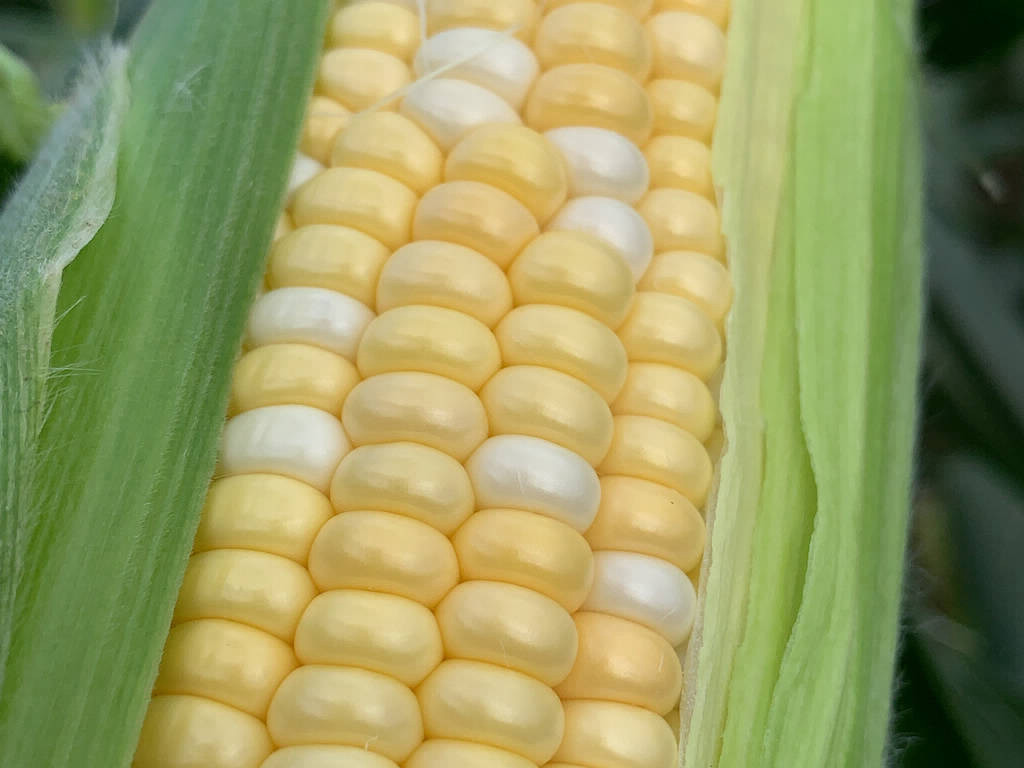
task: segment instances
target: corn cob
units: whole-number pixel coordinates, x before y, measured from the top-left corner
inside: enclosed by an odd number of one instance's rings
[[[501,767],[668,768],[676,759],[676,738],[666,719],[678,705],[682,680],[680,661],[697,607],[691,575],[700,564],[705,531],[699,510],[710,490],[716,409],[708,384],[722,362],[722,327],[732,297],[710,176],[708,146],[724,59],[725,5],[713,0],[570,2],[431,0],[423,5],[369,0],[340,7],[331,22],[293,176],[295,187],[281,221],[233,383],[217,478],[211,485],[136,756],[136,768]]]

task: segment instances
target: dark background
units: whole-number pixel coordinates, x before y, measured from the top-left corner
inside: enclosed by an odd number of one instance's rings
[[[904,636],[898,663],[891,765],[905,767],[1019,768],[1024,765],[1024,0],[920,0],[921,101],[927,162],[926,217],[928,301],[914,516],[904,613]],[[115,12],[110,0],[0,0],[0,41],[32,65],[50,96],[60,97],[82,50],[111,30],[120,37],[130,30],[147,0],[122,0]],[[22,166],[0,153],[0,199]]]

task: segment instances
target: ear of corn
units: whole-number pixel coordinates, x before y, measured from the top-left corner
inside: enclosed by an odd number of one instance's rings
[[[872,764],[881,760],[903,539],[917,324],[916,166],[906,109],[905,54],[886,11],[863,8],[828,11],[797,0],[774,11],[703,0],[511,3],[370,1],[339,5],[331,21],[288,195],[261,294],[250,312],[219,456],[133,763],[139,768],[466,767],[631,768],[719,765]],[[186,326],[160,318],[181,361],[208,361],[215,380],[166,376],[160,392],[177,398],[168,432],[136,444],[164,451],[188,444],[183,425],[214,435],[196,423],[222,407],[231,344],[238,340],[246,281],[260,262],[251,242],[224,312],[193,287],[184,306],[204,306],[199,328],[222,327],[197,351],[180,334]],[[161,482],[120,486],[115,507],[142,490],[145,530],[162,531],[161,562],[180,566],[204,473],[202,456],[188,454],[168,470],[142,460],[140,472]],[[14,747],[13,759],[127,762],[129,751],[106,722],[92,739],[83,717],[67,738]],[[116,614],[142,620],[128,707],[136,714],[169,602],[155,585],[153,603]],[[294,40],[273,36],[278,51],[294,50],[294,82],[309,74],[318,19],[309,17]],[[147,229],[119,229],[111,218],[94,247],[109,246],[99,264],[120,264]],[[259,143],[268,179],[280,179],[291,122]],[[727,327],[730,341],[721,399],[727,450],[716,483],[711,470],[723,440],[713,398]],[[11,666],[19,683],[41,678],[45,654],[29,654],[16,634]],[[109,294],[120,282],[70,270],[63,305],[87,286]],[[0,734],[55,700],[43,693],[0,714]],[[127,528],[115,566],[92,570],[103,577],[130,570],[139,528]],[[154,330],[129,314],[123,359],[146,359],[136,341]],[[91,428],[76,466],[117,456]],[[177,489],[175,527],[156,516],[155,489]],[[93,316],[73,313],[63,343],[89,339]],[[268,233],[275,185],[268,182],[253,209]],[[148,298],[169,260],[146,281],[122,267],[128,286]],[[283,30],[285,11],[257,9],[268,35]],[[47,428],[61,436],[81,419],[56,410]],[[53,617],[73,592],[21,611]],[[848,26],[879,42],[875,51],[852,50]],[[171,99],[195,97],[190,78],[170,79]],[[718,107],[726,19],[731,19],[729,64]],[[846,45],[849,56],[818,68],[818,52]],[[228,273],[219,256],[207,262],[219,292]],[[120,408],[140,400],[109,376]],[[187,19],[164,9],[149,34]],[[824,251],[845,255],[838,287]],[[65,548],[94,517],[82,513],[63,540]],[[736,277],[736,309],[724,260],[726,241]],[[140,430],[155,432],[154,414],[133,419]],[[840,186],[821,179],[826,164],[838,168]],[[86,383],[79,395],[92,403],[103,390]],[[94,601],[93,618],[105,619],[115,608]],[[708,554],[701,515],[710,496]],[[247,243],[237,225],[221,241]],[[91,658],[64,644],[59,658]],[[80,684],[76,708],[96,692]],[[42,564],[35,576],[70,574]],[[200,410],[187,397],[213,393]],[[715,128],[714,178],[707,144]],[[123,646],[94,633],[114,655]],[[886,465],[870,445],[886,443]]]

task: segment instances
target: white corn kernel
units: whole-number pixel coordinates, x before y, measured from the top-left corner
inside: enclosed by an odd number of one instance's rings
[[[631,204],[635,203],[646,193],[649,183],[649,169],[644,155],[636,145],[620,134],[610,130],[587,126],[569,126],[550,130],[544,135],[561,150],[569,170],[570,193],[573,197],[586,196],[603,196],[616,198]]]
[[[354,360],[362,333],[375,315],[367,306],[343,294],[327,289],[311,287],[286,287],[272,290],[255,301],[249,319],[247,344],[251,347],[280,343],[303,343],[327,349],[350,360]]]
[[[446,153],[473,128],[490,123],[521,123],[520,117],[504,99],[486,88],[466,81],[449,78],[435,78],[416,83],[408,91],[400,106],[400,112],[423,128]]]

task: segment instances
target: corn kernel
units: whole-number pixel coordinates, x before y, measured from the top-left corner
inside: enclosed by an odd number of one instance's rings
[[[458,461],[436,449],[409,441],[357,447],[342,460],[331,483],[331,499],[336,510],[342,512],[369,508],[406,515],[423,522],[449,536],[472,513],[474,501],[473,491],[468,474]]]
[[[705,143],[710,141],[717,110],[717,101],[712,93],[700,85],[677,79],[654,79],[647,84],[646,91],[653,116],[653,134],[676,134],[692,138]]]
[[[669,562],[651,556],[630,552],[602,551],[594,553],[594,569],[593,586],[582,606],[584,610],[615,616],[642,624],[661,635],[673,646],[681,645],[688,637],[695,617],[696,607],[696,596],[691,583],[684,572]]]
[[[335,138],[351,117],[351,111],[334,100],[320,95],[315,95],[310,100],[302,129],[299,145],[300,151],[324,164],[328,163]]]
[[[192,555],[186,570],[174,614],[175,624],[196,619],[219,618],[251,625],[290,643],[300,617],[315,593],[315,588],[305,567],[285,558],[270,554],[243,550],[216,550]]]
[[[608,129],[622,134],[638,145],[642,145],[651,133],[654,117],[648,98],[636,80],[624,72],[597,64],[582,63],[559,66],[544,73],[538,80],[527,101],[525,113],[526,123],[535,130],[542,131],[569,126],[590,126]]]
[[[595,63],[620,70],[642,82],[648,77],[652,63],[652,52],[644,27],[627,11],[612,5],[592,2],[576,2],[549,11],[539,26],[533,46],[542,67],[547,70],[564,64]]]
[[[417,52],[414,61],[414,71],[419,78],[444,68],[448,78],[470,82],[494,93],[516,110],[520,109],[539,71],[539,65],[533,51],[522,42],[499,31],[472,27],[448,29],[427,39]]]
[[[656,14],[647,23],[646,27],[651,39],[654,57],[654,77],[675,78],[694,82],[716,92],[721,81],[725,65],[726,49],[725,37],[720,28],[711,20],[703,16],[687,12],[671,11]]]
[[[255,768],[270,753],[273,747],[264,724],[257,718],[226,705],[202,697],[175,695],[159,695],[151,700],[142,728],[132,768]]]
[[[275,243],[271,250],[267,274],[269,288],[302,286],[328,289],[350,296],[368,307],[373,307],[380,270],[391,253],[382,243],[358,230],[349,227],[314,224],[293,231]]]
[[[577,231],[551,231],[538,236],[523,250],[509,268],[508,277],[517,304],[548,304],[564,306],[579,310],[616,329],[622,324],[631,306],[633,295],[633,276],[626,262],[616,249],[593,235]]]
[[[338,416],[346,396],[359,380],[359,374],[352,364],[340,356],[326,350],[302,344],[272,344],[254,349],[244,355],[236,365],[232,380],[230,412],[235,413],[273,405],[296,404],[317,408]]]
[[[383,267],[377,289],[377,308],[381,313],[398,306],[418,304],[438,306],[461,312],[475,318],[489,327],[493,327],[512,307],[511,289],[504,273],[494,262],[474,250],[456,244],[439,241],[422,241],[411,243],[396,251]]]
[[[568,611],[575,611],[587,597],[593,578],[592,555],[588,544],[581,534],[561,522],[535,513],[508,509],[488,509],[476,513],[455,533],[453,541],[463,579],[477,579],[509,583],[535,590],[557,602]]]
[[[480,400],[473,391],[461,384],[434,374],[415,372],[397,372],[377,375],[360,383],[352,390],[343,408],[342,419],[345,429],[355,445],[408,441],[421,443],[444,452],[462,462],[488,435],[487,415]]]
[[[407,8],[388,2],[360,2],[343,7],[332,17],[329,27],[328,43],[330,47],[345,48],[370,48],[390,54],[404,61],[411,59],[420,41],[420,25],[416,14]]]
[[[411,73],[407,65],[399,58],[388,53],[368,48],[339,48],[327,52],[322,58],[317,80],[317,88],[326,95],[353,111],[366,110],[398,92],[411,82]]]
[[[664,715],[678,705],[682,683],[682,668],[676,651],[661,635],[637,623],[610,615],[582,611],[573,616],[579,639],[579,650],[572,672],[555,690],[563,700],[582,699],[612,701],[637,706]]]
[[[292,215],[298,227],[313,224],[332,224],[352,227],[373,237],[393,250],[408,242],[413,211],[417,202],[416,194],[407,186],[385,174],[361,168],[330,168],[299,189],[292,204]]]
[[[698,440],[705,441],[710,435],[717,417],[717,408],[707,385],[692,373],[677,367],[658,363],[637,363],[630,364],[624,385],[611,407],[613,415],[628,415],[647,416],[671,423],[693,434]]]
[[[631,270],[634,280],[639,280],[646,269],[653,255],[654,244],[649,226],[634,208],[617,199],[607,197],[590,196],[571,199],[548,224],[548,229],[552,231],[564,230],[581,232],[595,236],[615,248]]]
[[[720,365],[722,353],[721,338],[711,320],[693,303],[685,299],[667,294],[643,291],[636,293],[633,311],[619,330],[619,335],[626,349],[630,361],[663,363],[680,367],[707,381]]]
[[[618,474],[636,477],[665,485],[681,493],[697,506],[704,504],[711,482],[712,466],[705,447],[688,432],[661,420],[642,416],[615,416],[615,433],[610,449],[598,470],[603,475]]]
[[[422,743],[405,764],[403,768],[452,768],[456,765],[460,768],[536,768],[534,763],[520,756],[508,751],[472,742],[443,739],[431,739]]]
[[[420,194],[439,183],[443,158],[440,150],[430,137],[412,120],[396,112],[379,111],[356,115],[338,135],[332,149],[330,164],[336,167],[343,166],[364,168],[388,175]]]
[[[727,268],[713,256],[693,251],[671,251],[656,256],[638,287],[642,290],[673,294],[690,300],[704,311],[717,326],[723,322],[732,302],[733,289],[730,275]]]
[[[472,481],[478,505],[489,507],[506,507],[536,512],[562,522],[578,531],[585,531],[592,522],[597,511],[600,497],[600,485],[594,469],[579,455],[549,441],[523,435],[502,435],[486,440],[467,461],[466,468]]]
[[[548,220],[566,199],[568,184],[564,164],[557,149],[543,136],[524,126],[495,124],[481,127],[472,131],[453,148],[445,163],[445,180],[483,182],[506,192],[526,206],[540,224]]]
[[[217,619],[203,619],[179,624],[172,628],[168,636],[159,673],[153,689],[155,694],[183,694],[204,696],[263,719],[274,691],[289,672],[296,667],[297,661],[290,645],[275,637],[252,627],[234,622]]]
[[[536,18],[537,11],[534,0],[504,0],[497,2],[490,0],[426,0],[426,8],[428,31],[432,35],[447,29],[462,27],[477,27],[502,31],[513,30],[513,34],[525,40],[531,39]]]
[[[568,675],[577,651],[576,629],[568,612],[556,602],[534,590],[513,584],[490,581],[463,581],[444,598],[435,611],[448,657],[480,661],[507,667],[531,676],[549,685],[556,685]]]
[[[539,233],[536,219],[523,204],[507,193],[487,184],[473,181],[453,181],[437,186],[425,194],[416,209],[412,229],[414,240],[442,240],[456,243],[480,252],[504,270],[525,245]]]
[[[313,544],[309,559],[309,571],[319,589],[362,589],[384,592],[413,600],[431,608],[459,581],[459,566],[451,542],[442,534],[422,522],[397,514],[373,511],[350,511],[336,516],[324,525]]]
[[[614,702],[582,701],[569,701],[565,703],[565,736],[555,756],[557,761],[585,765],[589,768],[671,768],[676,765],[677,753],[675,740],[668,724],[659,716],[644,709]]]
[[[333,513],[330,503],[324,495],[305,483],[279,475],[263,474],[246,474],[215,480],[208,490],[193,548],[196,553],[222,548],[236,548],[264,552],[285,557],[305,566],[312,540],[323,524]]]
[[[720,253],[722,246],[717,208],[707,199],[691,192],[679,189],[653,189],[638,204],[637,209],[649,226],[655,249],[659,251],[676,250],[694,250],[710,254]]]
[[[357,359],[360,373],[365,377],[396,371],[420,371],[444,376],[477,391],[501,366],[501,355],[494,334],[484,325],[468,315],[445,308],[413,305],[390,310],[378,316],[368,327],[362,338]]]
[[[653,10],[655,13],[670,10],[679,10],[703,15],[715,22],[718,26],[724,28],[728,19],[729,11],[729,0],[654,0]]]
[[[597,392],[576,378],[548,368],[529,365],[506,366],[491,378],[481,391],[480,396],[487,413],[491,434],[523,434],[549,440],[576,453],[595,466],[599,463],[607,451],[612,438],[612,415],[607,405]]]
[[[438,624],[430,610],[419,603],[400,596],[360,590],[333,590],[319,595],[310,603],[297,628],[295,638],[295,653],[303,664],[320,664],[357,667],[388,675],[411,687],[418,685],[443,659],[443,649]]]
[[[637,146],[625,137],[608,129],[584,126],[570,126],[551,130],[544,134],[561,151],[568,170],[569,194],[574,197],[587,196],[600,196],[616,198],[630,204],[636,203],[647,191],[650,179],[647,161]]]
[[[624,10],[628,12],[634,17],[638,19],[644,19],[649,15],[652,6],[653,0],[594,0],[597,2]],[[546,0],[543,7],[546,12],[571,4],[576,4],[581,0]]]
[[[493,123],[522,123],[518,113],[500,96],[487,88],[465,80],[437,77],[416,82],[408,91],[399,106],[399,111],[414,121],[446,152],[474,128]]]
[[[544,762],[554,754],[562,738],[564,718],[560,701],[551,688],[536,680],[520,673],[480,662],[461,660],[449,660],[442,663],[417,690],[426,737],[464,740],[486,744],[513,752],[539,764]]]
[[[605,550],[622,550],[661,558],[687,572],[699,565],[704,546],[706,533],[704,522],[695,506],[679,493],[663,485],[633,477],[609,475],[601,478],[602,495],[601,504],[593,525],[586,532],[585,536],[594,551]]]
[[[298,667],[287,677],[274,697],[268,715],[267,725],[274,742],[281,746],[309,744],[336,744],[360,747],[398,762],[403,761],[418,745],[423,736],[422,723],[416,698],[408,688],[392,678],[378,673],[351,667],[315,666]]]
[[[536,365],[553,369],[580,379],[607,401],[612,401],[621,389],[627,374],[627,362],[625,350],[618,338],[608,326],[575,309],[543,304],[533,304],[515,309],[506,316],[494,331],[501,350],[501,356],[505,365]]]
[[[644,149],[652,186],[682,189],[701,195],[713,201],[714,193],[711,175],[711,155],[709,147],[697,140],[683,136],[663,135],[652,139]]]
[[[394,761],[368,751],[361,746],[317,745],[290,746],[275,751],[259,768],[399,768]]]

